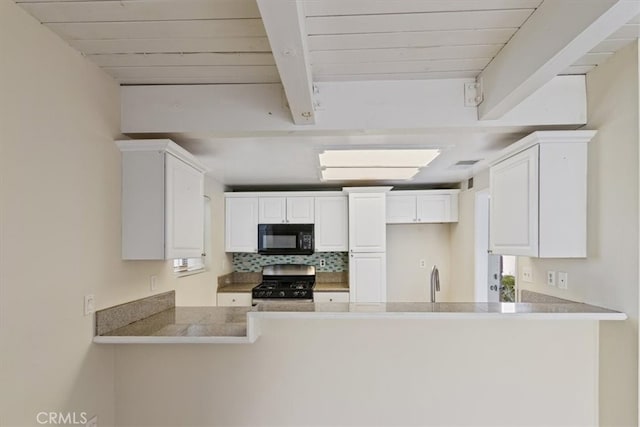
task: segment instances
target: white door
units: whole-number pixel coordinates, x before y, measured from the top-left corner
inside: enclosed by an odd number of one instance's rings
[[[350,302],[355,303],[382,303],[386,302],[386,253],[355,253],[350,255],[349,272],[350,296]]]
[[[385,206],[386,194],[382,193],[349,193],[349,246],[350,252],[386,252],[386,217]]]
[[[314,197],[287,197],[286,202],[286,223],[310,224],[314,224]]]
[[[286,197],[259,197],[259,224],[278,224],[286,222]]]
[[[421,195],[417,197],[417,222],[422,223],[436,223],[451,222],[451,195]]]
[[[166,198],[165,259],[188,258],[201,257],[204,249],[204,221],[203,174],[189,165],[167,153],[165,161],[166,179]]]
[[[390,224],[397,223],[413,223],[417,221],[416,212],[416,196],[393,196],[389,195],[386,199],[386,222]]]
[[[494,254],[533,256],[538,256],[538,154],[539,146],[534,146],[503,161],[490,168],[490,249]]]
[[[229,197],[225,199],[225,248],[226,252],[257,252],[257,244],[258,236],[257,232],[258,220],[258,198],[252,197],[243,198]]]
[[[318,252],[339,252],[348,250],[348,217],[347,196],[317,197],[315,200],[315,250]]]

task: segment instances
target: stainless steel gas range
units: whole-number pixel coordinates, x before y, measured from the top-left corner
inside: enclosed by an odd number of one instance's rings
[[[300,301],[309,302],[313,301],[313,289],[315,285],[315,277],[316,275],[315,266],[299,264],[276,264],[263,267],[262,276],[262,282],[257,286],[252,289],[252,304],[268,301],[278,301],[282,302],[289,301],[293,302]]]

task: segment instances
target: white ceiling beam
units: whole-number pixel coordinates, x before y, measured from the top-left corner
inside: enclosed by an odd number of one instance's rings
[[[500,52],[478,77],[485,98],[478,108],[479,118],[485,120],[499,118],[560,73],[621,27],[640,11],[640,3],[636,0],[545,0]]]
[[[291,122],[288,109],[283,105],[282,86],[278,84],[196,85],[154,85],[121,87],[122,112],[122,133],[182,133],[226,135],[329,134],[352,132],[388,132],[405,133],[413,131],[453,132],[486,130],[502,128],[519,129],[535,126],[564,126],[576,128],[586,123],[586,92],[584,76],[559,76],[548,83],[499,120],[479,120],[476,107],[464,107],[464,84],[475,82],[474,78],[425,80],[334,82],[316,83],[319,89],[318,123],[300,127]]]
[[[257,0],[258,5],[285,92],[294,123],[299,125],[315,123],[315,116],[313,104],[313,84],[307,44],[307,34],[305,30],[305,15],[303,11],[303,5],[301,1],[282,0]]]

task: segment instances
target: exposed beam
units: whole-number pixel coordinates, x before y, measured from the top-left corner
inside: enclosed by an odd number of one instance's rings
[[[474,82],[474,78],[458,79],[388,81],[332,82],[317,83],[320,120],[315,124],[300,127],[292,123],[288,111],[282,102],[282,86],[278,84],[196,85],[171,85],[121,86],[122,112],[122,132],[127,133],[189,133],[225,135],[268,135],[298,133],[323,134],[357,132],[401,132],[419,131],[440,132],[489,130],[500,128],[519,129],[536,126],[561,126],[576,128],[586,123],[586,93],[584,76],[562,76],[555,78],[498,120],[478,120],[476,107],[464,107],[464,84]]]
[[[478,109],[480,119],[497,119],[516,106],[535,91],[571,65],[598,44],[640,12],[640,3],[636,0],[545,0],[500,52],[478,77],[482,87],[484,98]]]
[[[313,105],[313,93],[311,69],[306,39],[305,18],[302,1],[280,0],[257,0],[258,5],[285,92],[293,120],[295,124],[315,124],[315,115]]]

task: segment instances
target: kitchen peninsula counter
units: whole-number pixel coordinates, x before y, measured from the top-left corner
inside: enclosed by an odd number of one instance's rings
[[[626,314],[581,303],[394,303],[374,304],[279,302],[269,302],[250,307],[170,307],[134,321],[109,330],[101,330],[100,311],[96,316],[96,335],[93,342],[100,343],[122,344],[165,343],[254,343],[260,335],[260,321],[272,319],[340,319],[433,320],[461,319],[472,320],[498,319],[503,320],[586,320],[591,321],[626,320]],[[127,304],[144,304],[144,299]],[[121,311],[126,304],[114,308]],[[112,309],[101,310],[106,313]]]

